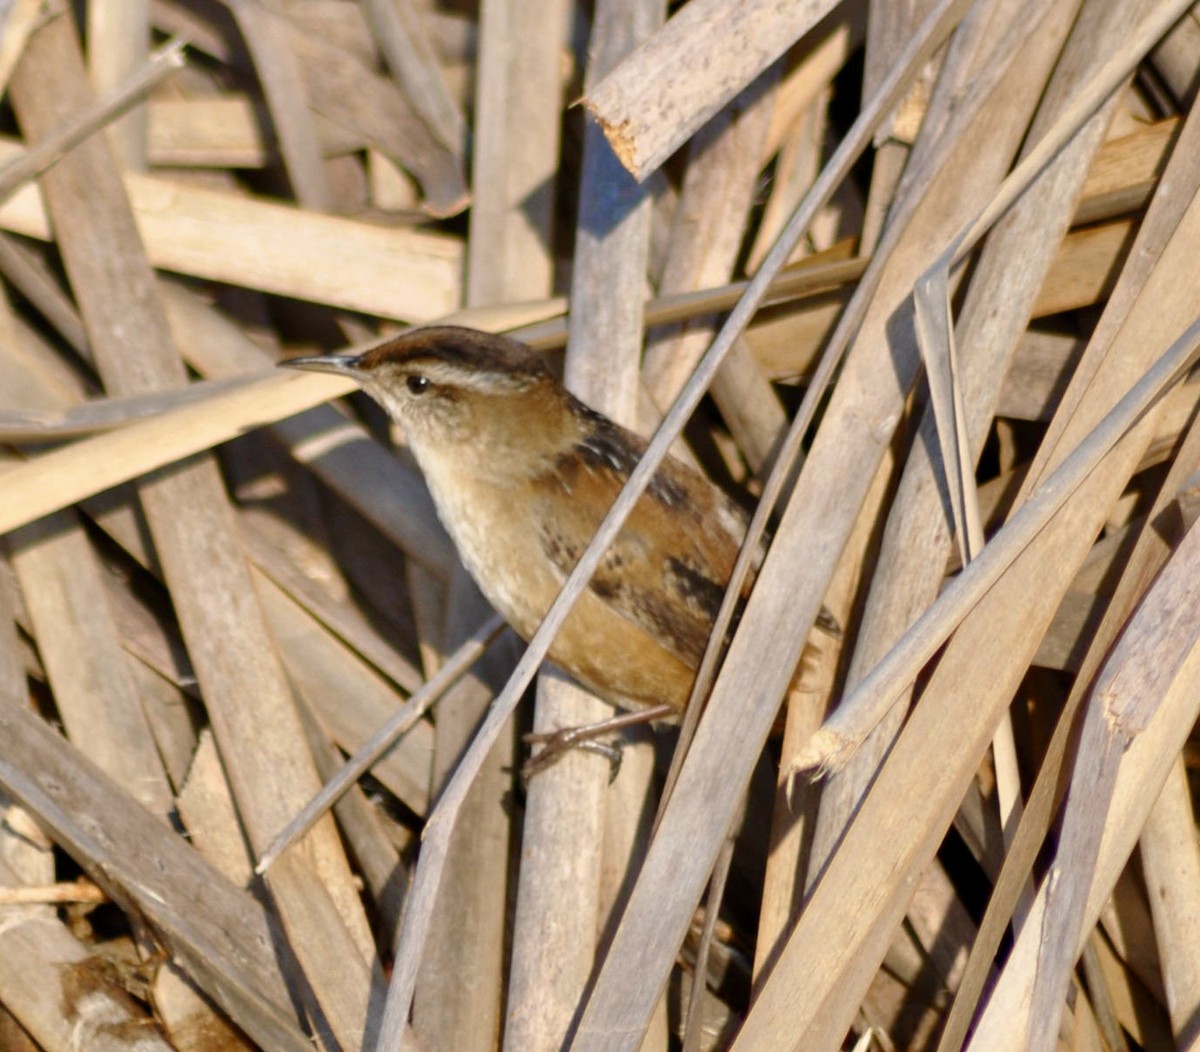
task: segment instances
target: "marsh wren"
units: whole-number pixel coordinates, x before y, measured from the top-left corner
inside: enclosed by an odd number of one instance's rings
[[[644,451],[646,442],[572,396],[550,372],[540,355],[513,339],[457,327],[415,329],[360,355],[298,358],[280,364],[352,376],[403,427],[441,518],[466,567],[488,600],[522,638],[530,638]],[[549,649],[550,659],[603,698],[622,707],[667,705],[677,714],[683,710],[746,528],[746,515],[721,489],[674,457],[666,457]]]

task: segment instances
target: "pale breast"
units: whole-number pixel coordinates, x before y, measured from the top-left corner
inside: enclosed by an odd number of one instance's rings
[[[557,591],[559,584],[545,560],[539,558],[530,543],[531,525],[522,513],[521,504],[509,488],[482,485],[459,474],[442,471],[427,476],[439,516],[455,544],[463,563],[490,603],[521,636],[526,637],[534,631]]]
[[[439,515],[455,543],[464,564],[486,598],[521,637],[528,641],[561,588],[565,574],[547,557],[538,539],[538,524],[531,520],[529,501],[522,501],[509,487],[485,485],[458,472],[438,471],[427,476]],[[694,676],[692,669],[657,643],[651,635],[616,612],[590,590],[582,595],[549,649],[553,662],[613,703],[672,704],[682,708]]]

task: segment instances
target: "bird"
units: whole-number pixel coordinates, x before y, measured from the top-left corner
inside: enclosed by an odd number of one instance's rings
[[[404,431],[442,522],[480,591],[522,639],[529,640],[647,447],[642,438],[581,401],[559,382],[540,354],[513,338],[457,326],[435,325],[410,330],[360,354],[292,358],[279,363],[286,367],[328,372],[355,379]],[[654,712],[655,718],[674,723],[684,710],[748,524],[747,513],[723,489],[676,457],[665,457],[551,645],[549,659],[583,685],[619,708]],[[836,635],[837,625],[824,610],[820,625]]]

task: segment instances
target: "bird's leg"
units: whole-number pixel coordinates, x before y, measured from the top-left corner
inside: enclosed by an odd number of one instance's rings
[[[608,719],[580,726],[563,728],[550,732],[532,733],[522,736],[526,744],[542,746],[520,769],[524,781],[558,762],[568,749],[579,748],[606,757],[611,765],[610,783],[616,776],[620,767],[620,743],[602,743],[595,740],[610,732],[679,715],[678,709],[671,705],[661,704],[647,708],[621,713]],[[839,641],[842,637],[842,628],[823,606],[816,624],[818,630],[808,641],[794,673],[790,691],[808,694],[826,694],[831,687],[833,671],[826,657],[828,637]]]
[[[534,775],[558,762],[569,748],[580,748],[606,756],[609,760],[612,770],[610,781],[615,778],[620,766],[620,745],[610,743],[599,743],[596,739],[610,732],[678,715],[678,710],[671,705],[661,704],[644,709],[622,713],[604,720],[580,726],[563,728],[550,732],[525,734],[522,740],[528,744],[542,746],[522,767],[522,778],[526,781]]]

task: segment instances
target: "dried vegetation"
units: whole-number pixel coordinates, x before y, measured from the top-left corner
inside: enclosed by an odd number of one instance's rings
[[[1181,0],[687,0],[480,0],[144,0],[140,4],[14,0],[0,11],[0,1040],[2,1049],[348,1049],[507,1050],[1164,1049],[1200,1041],[1200,866],[1189,761],[1200,696],[1197,393],[1191,367],[1200,343],[1200,21]],[[760,511],[773,542],[695,726],[629,735],[619,776],[584,752],[521,785],[519,730],[586,723],[612,711],[548,671],[520,709],[539,657],[504,635],[463,678],[490,614],[459,565],[399,435],[341,379],[274,370],[278,358],[360,345],[435,319],[509,331],[557,356],[577,394],[691,460]],[[291,819],[411,697],[407,732],[262,877],[253,867]],[[845,626],[783,698],[821,604]]]

